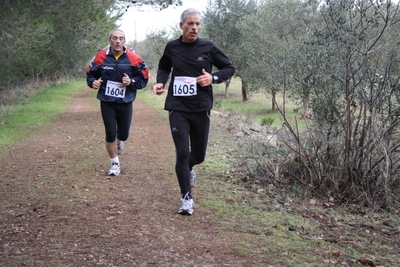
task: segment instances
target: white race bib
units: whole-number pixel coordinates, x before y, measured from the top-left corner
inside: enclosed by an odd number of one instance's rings
[[[123,84],[123,83],[112,81],[107,81],[107,83],[105,91],[105,95],[114,97],[123,98],[125,97],[126,88]]]
[[[174,80],[173,89],[173,96],[192,96],[197,95],[197,81],[196,77],[177,76]]]

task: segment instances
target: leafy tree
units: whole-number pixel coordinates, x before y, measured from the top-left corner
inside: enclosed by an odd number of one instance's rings
[[[295,59],[292,54],[292,49],[297,46],[296,40],[307,34],[307,29],[313,26],[313,17],[308,3],[304,3],[297,0],[271,0],[262,5],[257,12],[241,23],[239,27],[243,37],[242,41],[245,48],[247,58],[250,64],[242,72],[242,76],[251,82],[249,84],[251,89],[256,90],[264,89],[268,90],[272,97],[272,110],[275,111],[276,96],[277,92],[283,90],[285,96],[286,91],[293,88],[293,73],[298,66],[294,65]]]
[[[142,6],[146,5],[151,6],[156,9],[162,10],[172,5],[178,6],[182,5],[182,0],[117,0],[116,2],[117,6],[124,8],[125,8],[126,12],[131,6]]]
[[[1,29],[0,52],[3,56],[0,68],[0,77],[4,82],[0,86],[0,91],[9,88],[32,81],[54,80],[62,76],[71,76],[82,75],[90,59],[101,43],[101,47],[106,45],[108,31],[115,27],[115,23],[118,18],[118,13],[114,12],[114,16],[110,15],[114,7],[114,0],[108,0],[101,1],[97,0],[82,1],[76,0],[60,1],[56,2],[49,0],[38,1],[30,0],[23,1],[19,0],[13,1],[6,0],[0,13],[1,17],[0,21]]]
[[[0,74],[1,83],[0,92],[12,92],[11,88],[19,87],[33,81],[37,83],[44,81],[51,81],[61,78],[74,77],[78,76],[83,77],[85,69],[96,51],[107,46],[107,36],[110,30],[116,27],[116,23],[129,2],[129,4],[151,5],[157,8],[164,8],[169,5],[182,3],[178,1],[145,1],[101,0],[89,0],[85,1],[75,0],[56,1],[50,0],[37,1],[33,0],[3,0],[0,12],[0,53],[1,57]]]
[[[158,64],[161,57],[164,51],[165,46],[168,41],[172,40],[170,33],[165,30],[159,30],[161,31],[151,33],[147,35],[145,40],[137,44],[135,49],[139,51],[141,56],[145,59],[145,61],[149,68],[154,70],[158,68]]]
[[[398,42],[400,33],[398,23],[400,16],[398,12],[399,4],[364,1],[346,1],[336,0],[327,2],[321,9],[321,16],[324,22],[308,39],[303,40],[303,48],[297,50],[297,56],[303,54],[302,59],[304,63],[308,61],[307,68],[309,72],[310,105],[313,111],[314,127],[309,129],[312,138],[305,143],[301,142],[300,136],[296,136],[297,144],[293,149],[307,168],[304,174],[308,184],[320,189],[328,195],[336,194],[345,200],[354,199],[367,205],[375,204],[390,209],[393,204],[399,201],[399,172],[400,164],[398,128],[400,121],[398,112],[400,105],[398,96],[399,88],[399,64],[400,46]]]
[[[242,97],[243,101],[248,100],[248,96],[247,89],[249,81],[246,77],[242,77],[242,73],[248,66],[250,62],[246,56],[245,56],[247,52],[243,44],[244,44],[242,34],[239,30],[238,26],[239,22],[247,19],[247,16],[256,12],[258,5],[257,0],[216,0],[209,3],[209,4],[204,15],[203,26],[207,38],[212,40],[224,51],[234,64],[236,69],[236,76],[240,77],[242,81]],[[229,83],[227,83],[225,94],[227,94]]]

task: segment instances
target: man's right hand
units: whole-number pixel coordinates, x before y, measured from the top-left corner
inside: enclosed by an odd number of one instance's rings
[[[92,88],[95,89],[99,89],[101,85],[102,81],[103,80],[95,80],[92,84]]]
[[[153,87],[153,90],[155,94],[160,95],[165,91],[163,87],[163,84],[159,83],[157,85],[156,83]]]

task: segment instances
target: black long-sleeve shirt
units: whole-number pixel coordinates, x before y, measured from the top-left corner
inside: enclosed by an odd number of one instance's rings
[[[172,41],[167,44],[159,63],[157,75],[157,83],[162,83],[165,87],[172,69],[172,74],[164,109],[167,110],[177,110],[187,112],[201,112],[211,110],[213,106],[213,97],[212,86],[202,87],[197,83],[197,94],[193,95],[178,96],[174,96],[174,85],[175,77],[197,77],[202,75],[202,69],[214,76],[218,76],[218,83],[224,82],[234,75],[235,70],[233,64],[225,54],[221,51],[217,45],[210,41],[198,37],[194,42],[186,43],[181,41],[182,35],[180,38]],[[214,65],[219,71],[211,73]]]

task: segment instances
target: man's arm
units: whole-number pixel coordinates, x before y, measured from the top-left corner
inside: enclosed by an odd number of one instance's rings
[[[162,57],[160,59],[158,67],[156,80],[157,84],[162,84],[164,87],[167,82],[170,74],[171,73],[172,65],[170,58],[168,55],[168,45],[167,45],[164,50]]]
[[[127,55],[132,67],[132,77],[130,77],[131,81],[130,86],[135,89],[141,89],[147,86],[149,75],[148,68],[146,64],[143,60],[138,54],[129,52]]]
[[[214,60],[214,65],[218,70],[217,72],[213,73],[212,72],[213,79],[213,83],[217,84],[220,83],[224,82],[228,80],[234,75],[235,71],[234,65],[233,64],[229,58],[217,47],[215,47]]]
[[[87,85],[92,88],[94,89],[98,89],[98,88],[99,87],[95,86],[92,84],[101,77],[101,74],[99,66],[100,65],[102,64],[106,56],[106,52],[107,51],[103,50],[99,52],[98,52],[89,65],[86,70],[86,75]],[[96,88],[93,87],[98,87]]]

